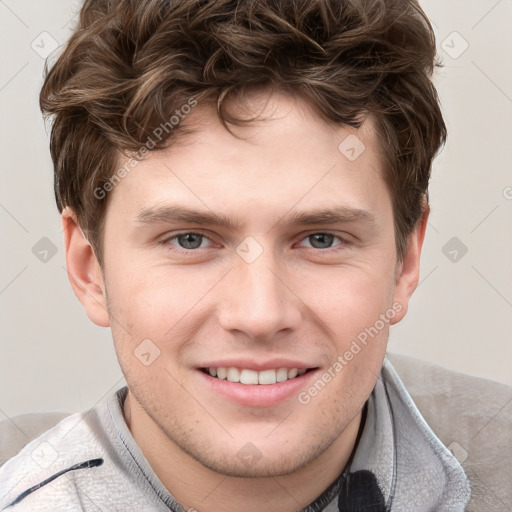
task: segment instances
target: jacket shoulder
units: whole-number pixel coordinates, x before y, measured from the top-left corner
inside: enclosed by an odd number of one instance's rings
[[[86,413],[78,413],[66,417],[53,427],[29,442],[19,452],[0,467],[0,510],[42,510],[63,510],[72,506],[78,510],[80,503],[73,480],[76,474],[103,465],[102,452],[88,424]]]
[[[450,450],[460,462],[470,481],[472,492],[471,500],[468,506],[468,512],[479,511],[510,512],[512,506],[512,387],[496,382],[449,370],[435,364],[396,354],[387,354],[389,359],[420,412],[437,436]]]

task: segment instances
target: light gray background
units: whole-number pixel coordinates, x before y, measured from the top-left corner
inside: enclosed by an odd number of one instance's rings
[[[432,212],[422,260],[422,279],[405,320],[391,331],[389,349],[435,362],[452,369],[512,384],[512,57],[512,0],[425,0],[421,3],[434,24],[444,65],[435,78],[449,129],[449,142],[435,164],[431,186]],[[1,174],[0,197],[1,254],[0,287],[1,340],[0,351],[0,420],[23,413],[59,410],[72,412],[89,407],[104,399],[124,382],[115,356],[109,330],[93,326],[72,293],[64,267],[60,221],[53,199],[51,162],[48,147],[48,138],[38,108],[38,93],[41,86],[45,52],[68,38],[78,3],[62,0],[0,0],[0,107]],[[43,252],[51,247],[45,237],[56,247],[56,254]]]

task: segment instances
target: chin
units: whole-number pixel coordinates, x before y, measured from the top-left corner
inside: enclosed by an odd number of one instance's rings
[[[296,472],[312,462],[331,446],[332,442],[336,439],[336,435],[316,437],[312,435],[306,439],[298,440],[288,439],[284,441],[270,441],[268,433],[253,442],[249,441],[239,441],[235,439],[230,439],[227,445],[220,443],[216,446],[214,441],[209,441],[209,448],[205,450],[205,446],[193,445],[184,442],[179,447],[203,466],[219,474],[231,477],[248,478],[264,478],[284,476]]]
[[[246,457],[241,459],[236,452],[229,461],[225,458],[212,460],[203,457],[195,459],[205,467],[219,474],[230,477],[241,478],[267,478],[284,476],[295,472],[308,463],[309,461],[297,456],[292,458],[287,455],[282,455],[274,456],[271,461],[260,453],[255,452],[253,458]]]

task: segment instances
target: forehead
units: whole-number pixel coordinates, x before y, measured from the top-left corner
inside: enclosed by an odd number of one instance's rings
[[[184,121],[192,133],[180,136],[165,150],[151,152],[113,191],[109,208],[122,209],[123,213],[132,217],[149,208],[171,202],[185,202],[198,209],[208,209],[227,214],[230,209],[239,217],[249,214],[271,212],[280,215],[298,205],[318,209],[326,206],[355,208],[376,213],[390,205],[389,196],[382,175],[382,164],[377,145],[373,118],[369,117],[359,130],[327,123],[302,100],[278,93],[271,96],[261,93],[250,96],[243,106],[234,106],[236,116],[256,119],[243,126],[231,126],[232,134],[222,125],[213,106],[206,104],[198,105]]]

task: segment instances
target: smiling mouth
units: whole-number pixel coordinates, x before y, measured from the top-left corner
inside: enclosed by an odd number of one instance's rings
[[[222,380],[226,380],[233,383],[239,383],[247,385],[267,385],[279,383],[298,378],[307,373],[317,368],[281,368],[258,371],[247,369],[241,369],[234,367],[220,367],[218,368],[201,368],[202,372],[214,378]]]

